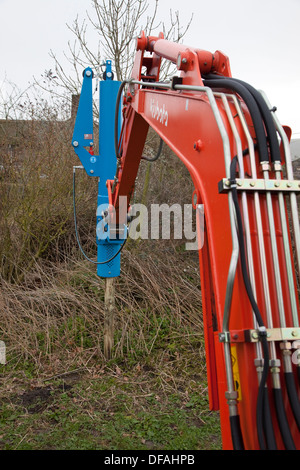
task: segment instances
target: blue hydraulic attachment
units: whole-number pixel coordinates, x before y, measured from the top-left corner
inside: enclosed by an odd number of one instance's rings
[[[127,226],[122,230],[117,229],[110,224],[108,219],[109,209],[108,193],[105,181],[114,179],[116,172],[117,162],[114,145],[115,111],[117,95],[121,82],[113,80],[112,65],[111,60],[106,60],[106,72],[103,75],[104,79],[99,82],[99,156],[95,156],[93,151],[94,139],[93,126],[94,122],[93,113],[93,72],[91,68],[86,68],[83,73],[83,80],[72,140],[73,147],[83,167],[88,175],[99,179],[96,221],[97,225],[96,231],[97,241],[97,274],[103,278],[120,276],[120,251],[127,235]],[[121,110],[119,109],[118,123],[121,123]]]

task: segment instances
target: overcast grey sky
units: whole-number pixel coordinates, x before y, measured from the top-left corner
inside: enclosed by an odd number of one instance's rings
[[[219,49],[229,56],[233,76],[240,78],[265,91],[273,105],[277,105],[279,118],[283,124],[290,125],[300,138],[300,57],[299,53],[300,39],[300,0],[252,0],[248,2],[241,0],[214,0],[210,2],[199,0],[160,0],[159,16],[163,21],[168,19],[170,9],[179,11],[184,24],[194,12],[192,25],[184,41],[188,45],[214,52]],[[23,89],[34,75],[38,77],[47,69],[53,68],[53,63],[49,56],[50,48],[62,57],[62,52],[67,49],[68,40],[73,38],[65,23],[71,24],[75,17],[84,18],[86,9],[91,10],[91,0],[0,0],[0,84],[5,76]],[[150,4],[154,1],[148,0]]]

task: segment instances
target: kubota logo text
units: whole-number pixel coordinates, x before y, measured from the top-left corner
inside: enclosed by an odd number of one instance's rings
[[[160,108],[158,101],[156,101],[156,104],[154,99],[151,99],[150,110],[152,118],[155,119],[161,123],[166,126],[168,125],[168,112],[166,109],[165,104],[163,104]]]

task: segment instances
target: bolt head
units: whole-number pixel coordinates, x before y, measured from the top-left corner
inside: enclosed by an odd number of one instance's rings
[[[203,143],[200,139],[198,140],[194,143],[194,150],[198,151],[199,153],[202,149],[203,147]]]
[[[181,52],[180,52],[177,57],[177,63],[176,61],[177,69],[180,70],[186,70],[189,64],[188,65],[188,61],[187,57],[183,57]]]

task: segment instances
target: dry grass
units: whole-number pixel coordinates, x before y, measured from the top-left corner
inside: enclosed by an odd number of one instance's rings
[[[93,356],[102,361],[104,306],[103,281],[96,276],[94,266],[82,261],[75,241],[72,200],[72,165],[78,163],[70,144],[74,124],[70,121],[61,123],[53,118],[53,114],[46,107],[42,121],[26,121],[15,136],[14,159],[6,149],[4,140],[1,155],[4,171],[0,180],[1,213],[0,224],[1,295],[0,322],[0,336],[7,342],[9,362],[14,363],[25,359],[34,364],[37,371],[41,369],[45,361],[50,364],[62,362],[58,368],[68,369],[77,363],[80,352],[83,364]],[[201,334],[201,298],[198,273],[198,256],[196,252],[183,252],[183,241],[134,241],[130,240],[122,256],[122,275],[117,281],[117,309],[114,357],[137,357],[144,354],[148,357],[163,338],[164,345],[176,343],[177,339]],[[147,203],[190,203],[192,185],[186,170],[165,146],[160,159],[152,164],[142,162],[137,180],[135,201]],[[95,222],[97,183],[80,172],[77,185],[77,213],[81,242],[88,253],[95,253]],[[158,145],[157,137],[150,132],[145,150],[146,155]]]
[[[81,355],[81,364],[88,362],[92,356],[100,363],[106,363],[102,353],[104,313],[104,282],[95,275],[92,268],[84,261],[68,260],[59,264],[37,263],[31,274],[27,274],[24,282],[19,286],[3,279],[1,285],[0,336],[7,342],[9,360],[15,363],[17,358],[28,360],[35,365],[37,372],[42,369],[44,363],[55,365],[57,374],[63,369],[67,370],[78,365],[78,355]],[[151,355],[154,349],[161,347],[168,354],[177,349],[177,342],[182,343],[182,339],[185,335],[187,342],[198,343],[202,336],[201,299],[198,276],[195,259],[190,259],[188,265],[185,258],[181,259],[173,253],[163,259],[156,254],[146,255],[136,254],[124,249],[123,260],[123,275],[117,282],[117,314],[115,320],[116,335],[115,340],[114,357],[137,359]]]
[[[201,295],[197,252],[184,252],[184,240],[128,241],[122,253],[122,274],[116,281],[116,307],[114,347],[110,361],[103,355],[104,305],[104,280],[97,276],[95,266],[82,259],[75,239],[72,200],[72,166],[79,163],[70,145],[73,126],[72,121],[62,124],[46,108],[42,126],[33,120],[17,133],[14,140],[14,156],[7,150],[6,141],[0,138],[1,163],[5,166],[0,178],[0,339],[5,341],[7,349],[7,365],[1,368],[1,402],[8,419],[2,422],[6,436],[0,448],[37,448],[82,446],[82,439],[79,432],[78,443],[66,443],[59,433],[64,427],[66,406],[70,406],[72,417],[70,423],[86,420],[87,430],[97,422],[105,431],[104,447],[109,448],[107,427],[116,411],[122,414],[122,427],[132,415],[134,443],[119,443],[119,432],[112,442],[114,446],[149,446],[148,435],[170,415],[172,427],[167,425],[172,435],[178,434],[179,443],[174,441],[174,448],[181,448],[184,431],[188,447],[190,439],[190,420],[199,424],[194,436],[196,447],[202,441],[197,433],[205,422],[199,417],[204,409],[209,421],[205,372],[205,357],[201,310]],[[142,162],[138,176],[134,202],[180,204],[190,204],[193,189],[187,170],[168,149],[164,148],[161,158],[153,164]],[[81,243],[88,255],[95,258],[96,248],[95,221],[98,184],[80,171],[77,182],[77,213]],[[43,432],[49,431],[55,419],[58,436],[40,443],[41,430],[37,423],[45,423]],[[27,398],[26,406],[32,406],[37,418],[28,422],[22,408]],[[150,133],[145,152],[148,156],[152,148],[158,146],[157,138]],[[185,429],[177,433],[173,420],[181,424],[186,419]],[[88,434],[85,446],[100,445]],[[161,446],[161,430],[157,435],[152,446]],[[103,408],[104,423],[98,416],[99,402]],[[74,385],[75,392],[66,397],[66,390]],[[66,435],[76,436],[78,431],[64,430]],[[149,431],[142,428],[150,420]],[[125,439],[130,440],[124,426]],[[16,426],[20,431],[20,436],[15,434]],[[94,385],[101,389],[93,392]],[[136,422],[136,412],[141,415]]]

